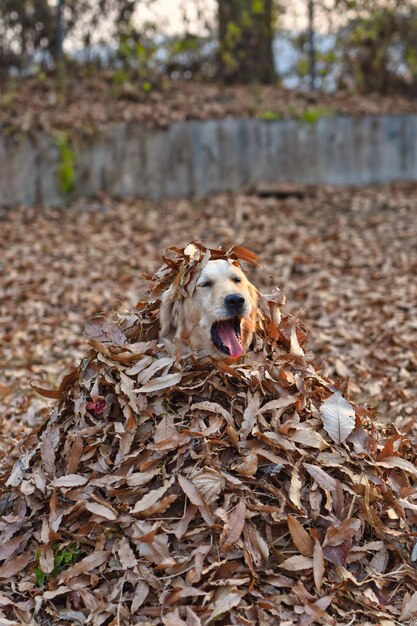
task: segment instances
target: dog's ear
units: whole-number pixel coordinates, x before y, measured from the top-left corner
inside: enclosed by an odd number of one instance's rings
[[[159,319],[160,317],[160,338],[166,338],[176,333],[175,332],[174,307],[176,291],[172,284],[163,294],[161,299],[160,310]]]

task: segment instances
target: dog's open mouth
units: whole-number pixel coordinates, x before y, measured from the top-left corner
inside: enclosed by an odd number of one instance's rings
[[[232,357],[240,357],[243,353],[243,348],[241,342],[241,318],[237,316],[232,318],[221,320],[214,323],[211,328],[211,336],[213,343],[218,350]]]

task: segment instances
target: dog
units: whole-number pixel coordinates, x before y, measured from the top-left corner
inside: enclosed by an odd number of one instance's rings
[[[219,359],[239,359],[249,348],[256,327],[258,292],[235,261],[228,259],[217,259],[208,261],[199,273],[193,289],[184,297],[179,300],[177,290],[172,286],[164,292],[161,299],[160,314],[160,339],[172,341],[177,344],[185,345],[200,357],[209,356]]]

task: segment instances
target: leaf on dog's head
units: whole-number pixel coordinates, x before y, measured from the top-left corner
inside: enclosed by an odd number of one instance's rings
[[[189,257],[190,261],[196,261],[200,254],[198,249],[194,243],[189,243],[184,250],[184,254]]]
[[[225,256],[229,256],[237,258],[239,260],[245,261],[254,266],[259,266],[259,257],[255,253],[244,247],[240,246],[234,246],[229,249]]]

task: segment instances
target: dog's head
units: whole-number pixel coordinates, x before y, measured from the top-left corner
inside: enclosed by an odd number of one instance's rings
[[[191,293],[178,300],[176,289],[172,286],[162,295],[160,311],[161,338],[176,340],[189,346],[191,350],[202,356],[210,355],[216,358],[240,358],[250,345],[256,324],[258,291],[249,281],[237,263],[230,259],[209,260],[200,271]]]

